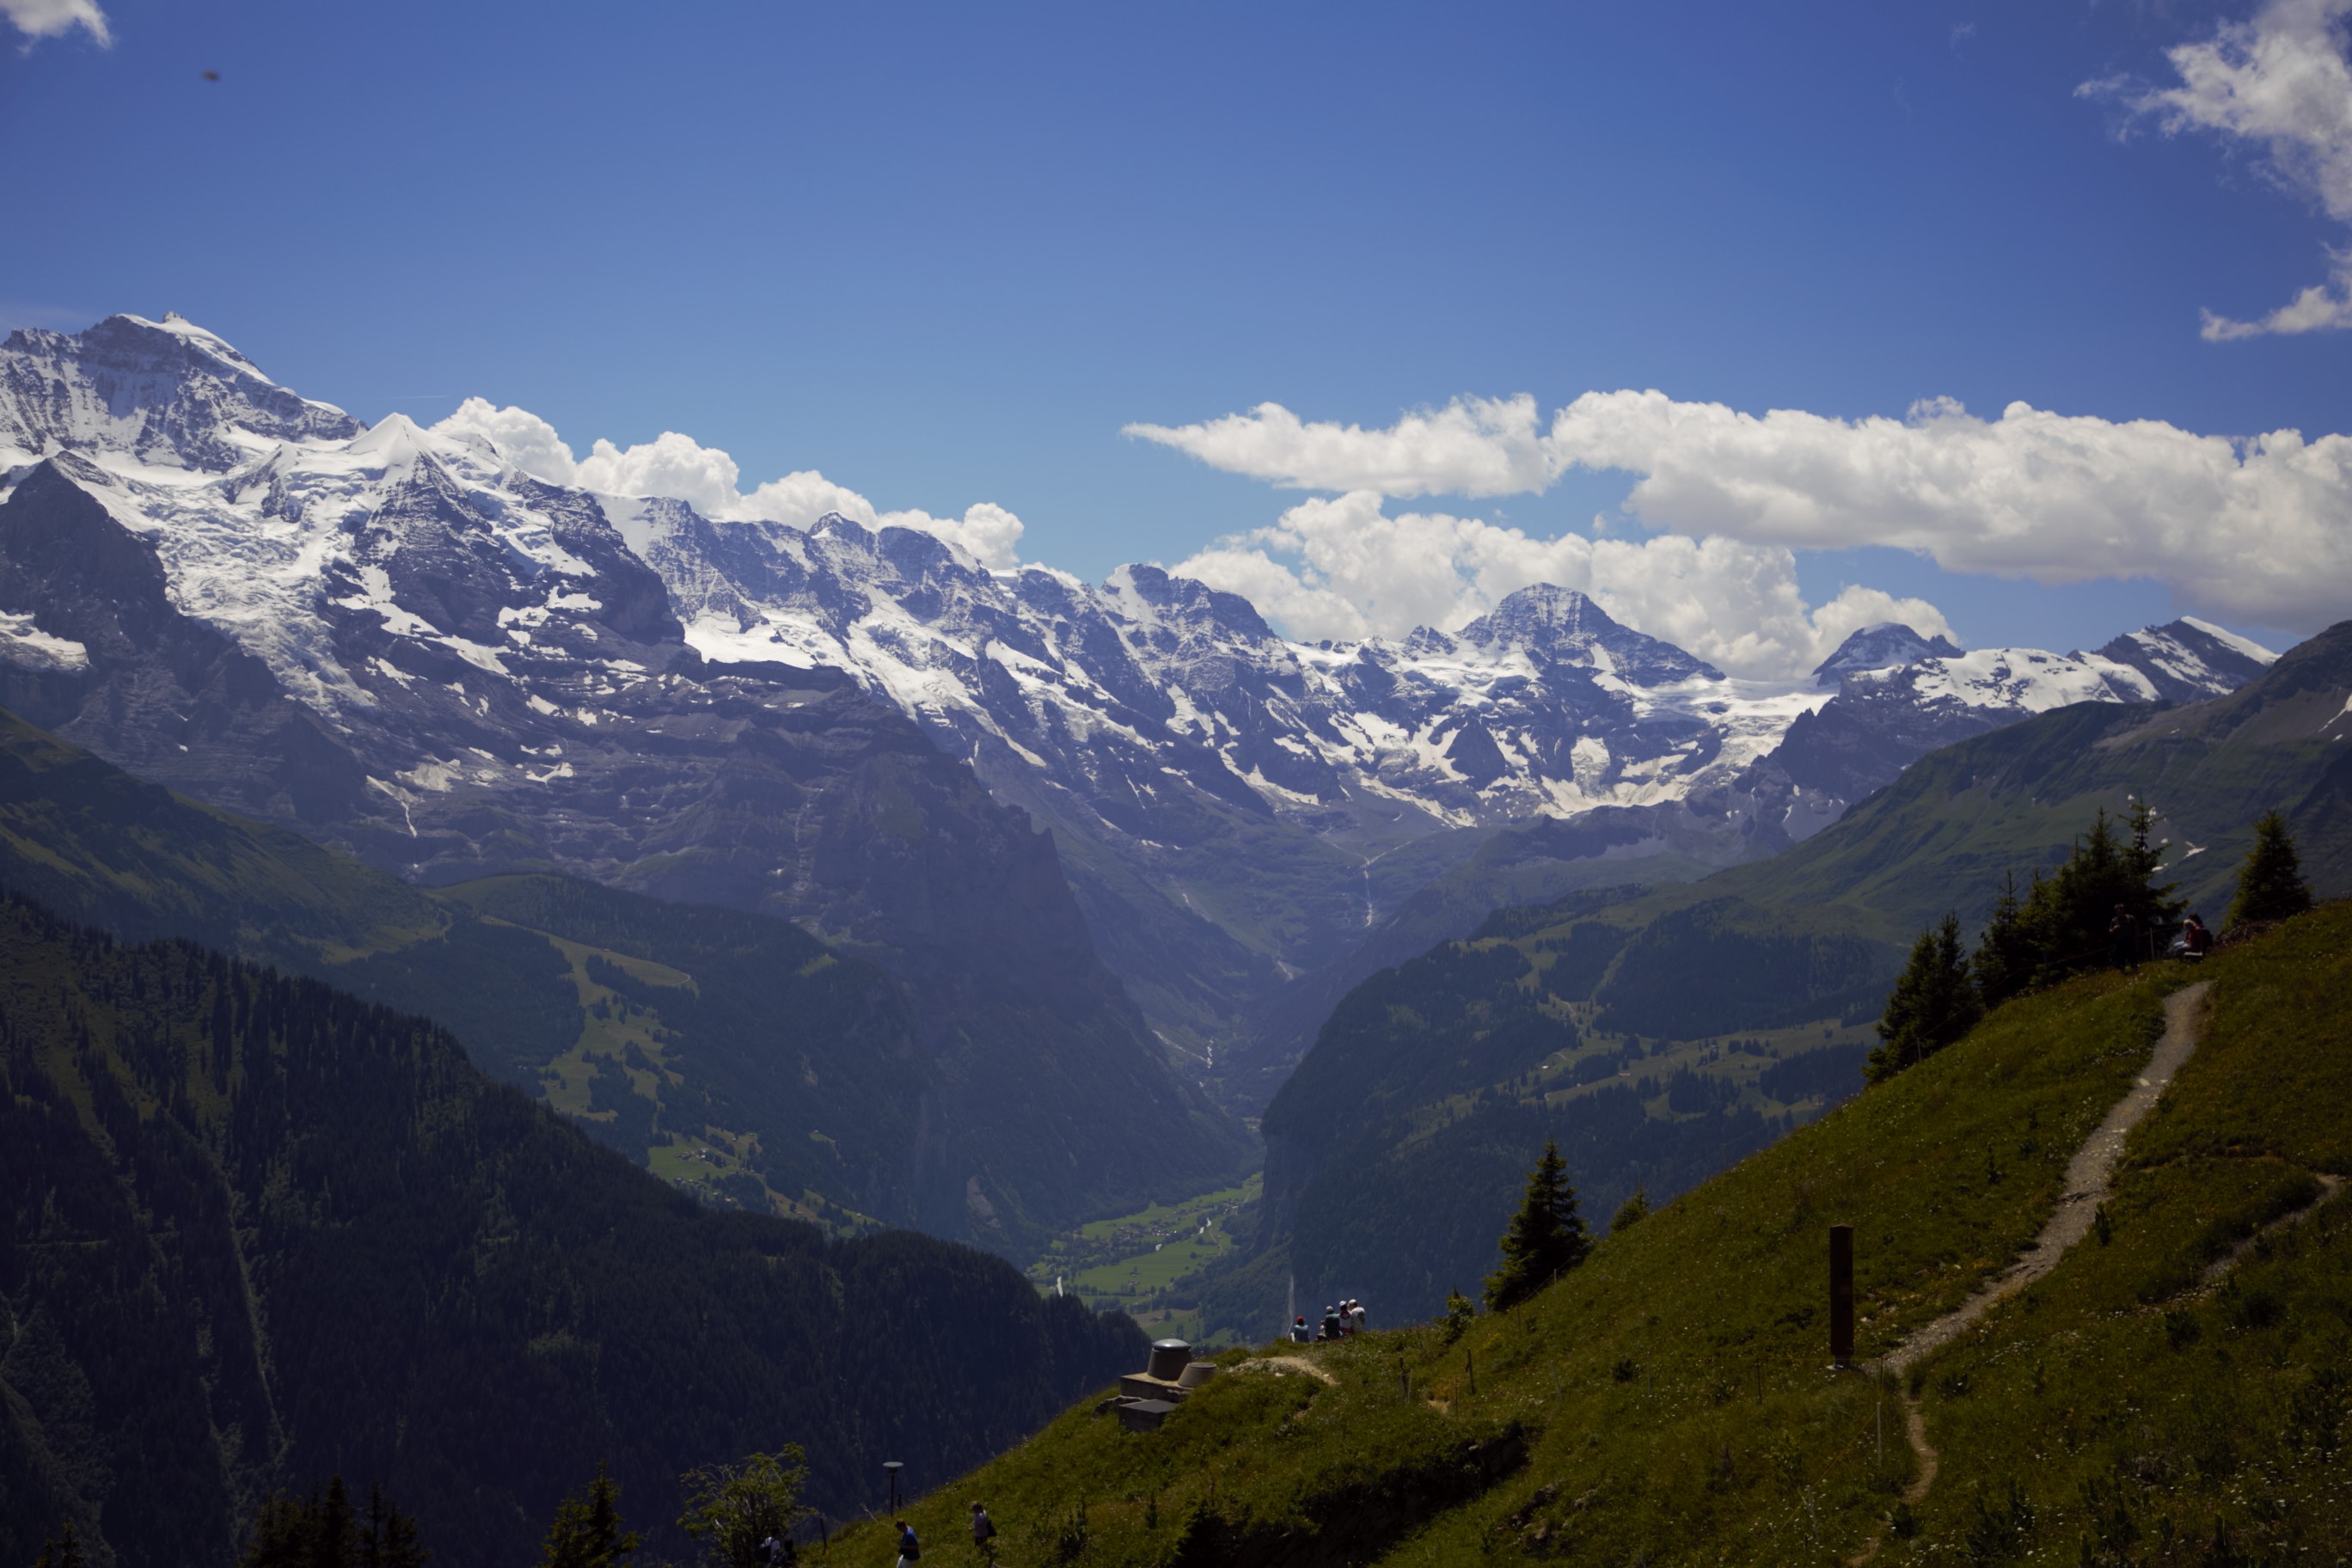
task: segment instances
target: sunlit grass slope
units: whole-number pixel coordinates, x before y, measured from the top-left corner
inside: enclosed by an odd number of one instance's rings
[[[1882,1548],[1884,1562],[2207,1563],[2219,1519],[2228,1552],[2343,1542],[2347,1509],[2336,1473],[2352,1308],[2352,1222],[2326,1205],[2208,1288],[2202,1272],[2238,1241],[2352,1164],[2352,907],[2333,906],[2189,973],[2169,967],[2089,979],[2001,1008],[1968,1039],[1604,1241],[1586,1266],[1514,1313],[1479,1319],[1452,1345],[1435,1326],[1300,1352],[1330,1383],[1242,1353],[1157,1434],[1130,1435],[1081,1405],[1023,1447],[911,1508],[933,1553],[961,1560],[967,1502],[988,1503],[1017,1563],[1459,1563],[1499,1553],[1601,1563],[1831,1563],[1878,1538],[1916,1470],[1898,1393],[1864,1370],[1832,1371],[1826,1345],[1826,1226],[1856,1226],[1859,1358],[1865,1363],[1956,1305],[2032,1241],[2054,1205],[2068,1159],[2137,1076],[2160,1027],[2162,996],[2192,978],[2214,981],[2208,1040],[2129,1146],[2106,1244],[2086,1239],[2054,1273],[1916,1373],[1942,1477]],[[845,1565],[888,1561],[884,1532],[862,1526],[832,1545]]]

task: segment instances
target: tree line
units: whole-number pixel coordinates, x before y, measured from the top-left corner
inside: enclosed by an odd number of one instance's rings
[[[2156,812],[2144,801],[2134,801],[2120,827],[2103,807],[2053,875],[2035,870],[2021,894],[2011,871],[1972,952],[1965,951],[1957,910],[1917,937],[1876,1028],[1881,1043],[1870,1052],[1864,1072],[1869,1083],[1881,1082],[1963,1037],[1988,1011],[2016,996],[2101,967],[2128,967],[2164,952],[2186,909],[2173,884],[2160,881],[2166,844],[2155,837]],[[2261,817],[2224,923],[2224,932],[2302,913],[2313,901],[2284,818],[2273,810]]]
[[[342,1476],[305,1495],[281,1494],[262,1506],[237,1568],[422,1568],[430,1559],[413,1518],[401,1512],[379,1485],[370,1487],[364,1509],[356,1504]],[[739,1463],[705,1466],[679,1478],[688,1503],[677,1524],[697,1545],[706,1568],[767,1568],[767,1542],[789,1542],[794,1522],[810,1511],[799,1500],[808,1470],[801,1447],[789,1444],[774,1454],[753,1454]],[[624,1568],[640,1549],[640,1536],[625,1526],[619,1510],[620,1489],[602,1465],[592,1480],[562,1500],[545,1537],[536,1568]],[[46,1543],[31,1568],[89,1568],[76,1527],[69,1521]],[[787,1545],[772,1561],[789,1561],[793,1552]]]

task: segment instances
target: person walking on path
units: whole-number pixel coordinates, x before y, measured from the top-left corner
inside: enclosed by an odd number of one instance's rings
[[[899,1531],[898,1554],[896,1568],[916,1568],[920,1557],[920,1546],[916,1532],[911,1526],[902,1520],[896,1522]]]
[[[971,1526],[974,1548],[982,1559],[992,1563],[996,1529],[982,1504],[975,1500],[971,1505]]]

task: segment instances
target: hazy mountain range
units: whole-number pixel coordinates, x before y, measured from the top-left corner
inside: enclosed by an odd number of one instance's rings
[[[1959,648],[1895,626],[1864,628],[1804,680],[1741,681],[1615,620],[1582,594],[1536,584],[1460,628],[1347,645],[1285,640],[1243,598],[1137,563],[1095,586],[1043,566],[992,572],[930,533],[826,516],[809,528],[707,518],[677,499],[609,496],[541,481],[479,433],[361,422],[278,385],[222,340],[184,321],[115,316],[79,334],[19,331],[0,350],[0,689],[18,710],[128,767],[223,805],[296,823],[383,868],[426,882],[507,868],[560,868],[646,892],[783,914],[929,979],[938,1023],[976,1003],[1131,1047],[1150,1028],[1200,1080],[1261,1105],[1344,987],[1400,950],[1465,932],[1494,905],[1636,878],[1666,880],[1770,855],[1811,836],[1932,747],[2074,700],[2193,700],[2242,685],[2272,655],[2190,619],[2119,637],[2094,654]],[[1496,856],[1496,830],[1600,811],[1590,830]]]

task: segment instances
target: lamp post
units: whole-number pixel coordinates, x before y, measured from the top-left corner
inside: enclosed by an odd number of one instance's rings
[[[887,1477],[890,1512],[894,1515],[898,1511],[898,1476],[904,1467],[901,1461],[885,1461],[883,1466]]]

